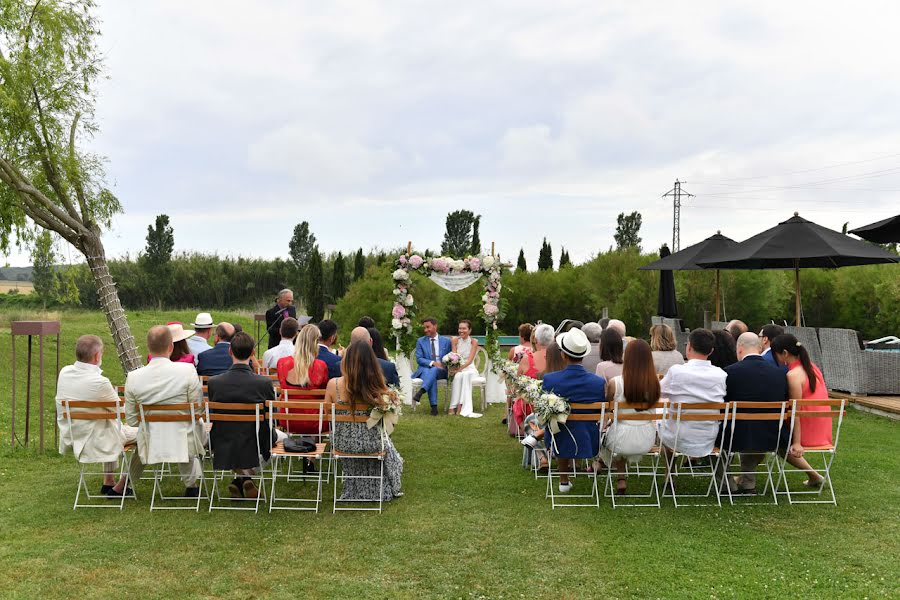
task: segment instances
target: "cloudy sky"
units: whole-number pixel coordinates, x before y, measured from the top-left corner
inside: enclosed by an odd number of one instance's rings
[[[482,215],[482,240],[512,259],[522,246],[533,268],[543,236],[553,244],[555,259],[563,244],[577,263],[611,246],[618,212],[642,212],[644,248],[671,241],[672,204],[662,196],[679,177],[693,195],[682,209],[682,247],[720,231],[740,241],[789,217],[795,211],[825,226],[860,225],[900,212],[900,38],[895,29],[900,10],[895,3],[757,2],[693,2],[689,3],[565,1],[392,2],[184,1],[126,2],[99,0],[108,79],[101,87],[97,112],[103,130],[92,144],[108,158],[109,181],[126,209],[105,238],[109,255],[141,250],[147,226],[160,212],[171,216],[177,249],[271,257],[285,255],[294,224],[307,219],[323,250],[402,246],[410,239],[419,248],[440,246],[446,212],[464,207]]]

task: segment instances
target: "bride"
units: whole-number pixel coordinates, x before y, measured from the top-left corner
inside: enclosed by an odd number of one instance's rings
[[[462,416],[476,418],[483,415],[473,412],[473,405],[472,394],[473,384],[472,380],[480,374],[473,363],[478,350],[478,342],[471,335],[472,323],[467,320],[461,320],[458,327],[458,336],[452,339],[453,352],[457,353],[461,359],[461,366],[453,375],[451,391],[451,401],[448,414],[458,414]]]

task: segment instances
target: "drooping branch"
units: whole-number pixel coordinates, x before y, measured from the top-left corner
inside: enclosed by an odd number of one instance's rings
[[[88,223],[91,219],[89,213],[82,179],[77,169],[73,167],[70,177],[74,188],[81,212],[81,218],[84,223]],[[69,143],[70,164],[75,165],[76,161],[75,139],[77,127],[81,113],[76,111],[70,128]]]
[[[41,151],[41,160],[49,182],[59,200],[63,205],[70,216],[77,220],[81,220],[79,215],[67,194],[60,178],[55,159],[52,150],[54,146],[48,132],[39,95],[36,88],[32,85],[31,89],[37,112],[41,133],[40,137],[33,132],[36,144]]]
[[[0,156],[0,169],[4,173],[3,178],[4,182],[21,194],[24,194],[36,201],[57,220],[76,234],[81,235],[87,231],[80,219],[74,218],[58,206],[38,189],[8,161]]]

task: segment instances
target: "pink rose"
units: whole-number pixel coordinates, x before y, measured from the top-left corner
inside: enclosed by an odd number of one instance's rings
[[[480,259],[476,257],[472,257],[469,261],[469,267],[471,271],[476,272],[481,271],[481,263]]]
[[[406,256],[401,255],[398,261],[401,266],[406,266],[408,261],[407,260]]]
[[[488,316],[494,316],[498,314],[499,310],[498,306],[493,304],[484,304],[484,313]]]
[[[393,308],[392,313],[393,318],[400,319],[406,315],[406,309],[400,304],[395,304]]]
[[[450,267],[443,259],[439,258],[433,259],[431,264],[432,270],[443,273],[447,273]]]
[[[410,257],[409,262],[410,266],[414,269],[420,268],[425,261],[418,255],[414,255]]]

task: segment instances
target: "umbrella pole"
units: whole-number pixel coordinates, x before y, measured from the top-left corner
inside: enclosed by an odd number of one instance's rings
[[[720,270],[716,268],[715,275],[715,320],[720,322]]]
[[[800,272],[798,264],[799,261],[795,261],[795,301],[796,323],[799,328],[801,325],[801,307]]]

